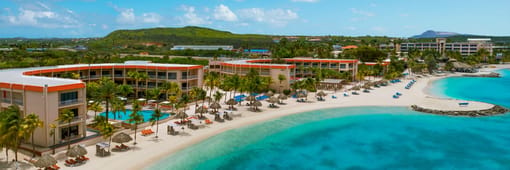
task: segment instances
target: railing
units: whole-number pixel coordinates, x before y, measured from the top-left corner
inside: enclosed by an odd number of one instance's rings
[[[84,119],[85,118],[78,116],[77,116],[73,117],[73,119],[71,120],[71,124],[72,124],[79,121],[83,121]],[[66,121],[59,121],[59,124],[62,125],[68,124],[68,122]]]
[[[90,77],[88,76],[81,76],[80,79],[88,79]]]
[[[23,105],[23,100],[21,99],[13,99],[13,104],[19,105]]]
[[[99,78],[99,76],[97,75],[91,75],[90,77],[91,79],[95,78]]]
[[[188,79],[194,79],[198,78],[198,75],[192,75],[188,76]]]
[[[168,77],[164,76],[157,76],[158,79],[166,79]]]
[[[156,78],[156,75],[148,75],[148,77],[152,79]]]
[[[8,98],[3,98],[2,101],[4,103],[11,103],[11,100]]]
[[[182,80],[187,79],[188,79],[188,76],[182,76],[181,79],[184,79]]]
[[[123,74],[115,74],[114,76],[117,78],[123,77]]]
[[[71,100],[60,101],[59,103],[59,106],[65,106],[75,104],[82,102],[82,100],[80,99],[73,99]]]

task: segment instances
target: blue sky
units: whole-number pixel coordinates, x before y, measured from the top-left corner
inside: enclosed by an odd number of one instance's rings
[[[406,37],[422,33],[427,30],[447,31],[474,34],[504,36],[510,36],[510,0],[352,0],[105,0],[0,0],[0,37],[102,37],[114,30],[156,27],[179,27],[191,25],[207,27],[239,33],[258,33],[278,35],[342,35],[349,36],[372,35],[383,35],[397,37]]]

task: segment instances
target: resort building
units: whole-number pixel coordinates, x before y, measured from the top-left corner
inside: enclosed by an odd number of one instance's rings
[[[234,49],[235,48],[231,45],[175,45],[171,50],[207,50],[225,50],[230,51]]]
[[[447,51],[455,51],[460,52],[461,55],[466,56],[472,55],[477,52],[481,49],[486,49],[492,56],[493,50],[493,45],[490,41],[492,40],[488,38],[468,38],[467,42],[454,42],[448,43],[446,38],[436,38],[436,42],[429,42],[407,43],[401,43],[400,45],[384,44],[379,45],[379,49],[388,49],[393,50],[394,48],[397,52],[408,52],[413,49],[422,51],[427,50],[432,50],[437,51],[443,54]]]
[[[86,82],[98,80],[102,77],[112,78],[118,84],[126,83],[138,89],[139,95],[143,96],[145,89],[157,87],[168,81],[177,82],[183,91],[187,91],[193,87],[201,87],[203,79],[203,66],[197,65],[165,64],[160,64],[145,62],[127,62],[115,64],[82,64],[32,68],[0,70],[1,110],[5,109],[11,105],[19,105],[24,115],[32,113],[37,114],[41,120],[45,122],[45,127],[36,129],[34,136],[34,144],[38,146],[47,147],[65,142],[69,139],[79,139],[86,136],[86,114],[87,110],[86,105]],[[57,122],[58,115],[64,109],[68,109],[74,113],[75,117],[69,126],[67,122]],[[126,75],[131,71],[143,72],[148,75],[148,79],[140,81],[137,86],[135,81]],[[51,129],[48,124],[55,124],[59,127],[55,130],[56,143],[53,143],[53,138],[50,134]],[[77,80],[65,78],[59,78],[66,74],[79,75]],[[68,129],[70,132],[68,136]]]
[[[280,64],[273,64],[271,59],[238,60],[234,61],[227,61],[220,63],[220,73],[229,75],[236,74],[243,76],[252,68],[257,70],[261,76],[271,77],[273,81],[270,87],[274,89],[280,88],[285,89],[289,88],[291,83],[295,80],[301,78],[313,77],[314,74],[311,68],[329,69],[341,72],[352,72],[354,77],[358,64],[358,60],[342,59],[322,59],[300,58],[289,58],[284,60],[284,62]],[[278,77],[280,74],[285,76],[286,80],[280,84]]]

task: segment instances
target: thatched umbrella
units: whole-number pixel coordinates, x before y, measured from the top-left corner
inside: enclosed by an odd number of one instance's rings
[[[274,107],[276,106],[274,104],[279,102],[279,99],[275,96],[273,96],[269,98],[268,102],[272,104],[269,106]]]
[[[195,109],[195,114],[199,113],[200,114],[200,118],[203,118],[203,116],[204,118],[203,113],[207,113],[208,111],[209,110],[205,107],[199,107]]]
[[[132,137],[129,135],[123,132],[120,133],[116,135],[112,138],[112,142],[118,143],[123,144],[121,143],[126,143],[132,140]]]
[[[34,166],[41,168],[50,167],[53,165],[57,164],[57,160],[51,156],[46,154],[47,155],[44,155],[35,162],[33,162]]]
[[[263,106],[261,105],[263,104],[259,101],[256,101],[252,104],[255,108],[254,112],[255,111],[259,110],[258,109],[257,107]]]
[[[327,95],[324,91],[321,91],[319,92],[315,95],[319,96],[319,99],[322,100],[323,100],[323,97]]]
[[[303,92],[299,92],[301,93],[298,93],[297,97],[300,98],[306,98],[307,96],[307,94]]]
[[[286,100],[288,98],[287,95],[286,95],[282,93],[281,92],[278,96],[279,101],[280,99],[279,103],[283,103],[283,100]]]
[[[265,94],[268,96],[273,96],[275,94],[271,91],[269,91]]]
[[[87,150],[83,147],[80,145],[76,145],[72,147],[67,151],[66,155],[70,157],[74,157],[83,156],[87,154]]]
[[[214,110],[213,112],[216,113],[218,108],[219,110],[221,107],[221,105],[219,103],[215,102],[211,104],[210,107],[210,108]]]
[[[350,89],[351,90],[360,90],[362,88],[359,86],[355,86]]]
[[[177,118],[181,119],[181,124],[184,120],[185,119],[189,116],[183,111],[180,111],[174,116]]]
[[[234,109],[234,105],[238,104],[236,103],[238,102],[234,100],[236,99],[230,99],[226,102],[227,106],[228,104],[230,109]]]
[[[247,99],[245,100],[252,102],[256,101],[256,97],[254,96],[249,96],[245,98]]]

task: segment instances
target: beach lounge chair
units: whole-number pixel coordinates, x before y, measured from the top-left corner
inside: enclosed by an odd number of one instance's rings
[[[459,104],[458,102],[459,106],[464,106],[464,107],[469,105],[469,103],[467,102],[460,102]]]
[[[61,168],[56,164],[55,164],[50,167],[50,168],[54,170],[57,170]]]
[[[73,159],[68,159],[70,160],[65,160],[65,165],[68,166],[74,166],[79,162],[77,162]]]
[[[144,136],[149,135],[155,133],[151,130],[153,129],[146,129],[141,131],[142,136]]]
[[[344,93],[343,95],[344,97],[348,97],[349,96],[348,93]]]
[[[213,123],[210,119],[206,119],[205,122],[207,124],[212,124]]]
[[[351,93],[354,95],[359,95],[359,93],[354,91]]]

